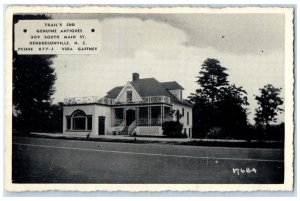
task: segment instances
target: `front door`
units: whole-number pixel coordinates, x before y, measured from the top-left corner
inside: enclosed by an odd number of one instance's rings
[[[126,112],[126,126],[129,126],[135,119],[135,110],[131,109],[128,109]]]
[[[98,135],[104,135],[105,133],[105,117],[103,116],[99,116],[98,119]]]

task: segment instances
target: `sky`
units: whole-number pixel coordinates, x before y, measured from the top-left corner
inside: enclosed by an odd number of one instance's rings
[[[186,98],[199,87],[196,82],[203,61],[208,58],[214,58],[219,60],[222,66],[227,68],[229,82],[243,87],[248,92],[249,112],[249,120],[252,124],[257,105],[254,95],[259,95],[259,89],[268,84],[272,84],[276,87],[282,88],[282,98],[284,93],[284,64],[285,30],[284,15],[280,14],[91,14],[87,15],[54,15],[53,19],[98,19],[101,28],[99,35],[101,39],[101,49],[96,55],[58,55],[52,62],[57,74],[57,79],[55,85],[56,91],[53,96],[54,102],[63,101],[63,98],[89,96],[105,96],[107,91],[116,86],[121,86],[132,79],[132,72],[140,73],[140,78],[146,78],[153,77],[162,82],[169,81],[176,81],[184,87],[183,97]],[[283,113],[279,117],[279,121],[283,121]]]

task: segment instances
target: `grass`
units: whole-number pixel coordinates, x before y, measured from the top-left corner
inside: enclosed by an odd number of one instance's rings
[[[251,148],[270,148],[283,149],[284,147],[284,142],[282,141],[250,141],[252,142],[245,141],[241,142],[241,141],[217,141],[192,141],[188,142],[181,142],[178,144],[182,145],[201,146],[207,146],[226,147],[232,147]]]
[[[64,139],[62,140],[80,140],[89,141],[110,142],[137,143],[141,144],[148,143],[171,144],[178,145],[203,146],[222,147],[229,147],[252,148],[269,148],[284,149],[284,141],[261,141],[257,140],[253,141],[239,140],[229,140],[207,139],[191,139],[190,141],[182,142],[174,140],[175,141],[161,141],[155,139],[171,139],[173,138],[168,138],[164,136],[137,136],[126,139],[98,138],[90,138],[71,136],[59,136],[39,135],[35,135],[34,137],[37,138]],[[18,133],[13,136],[33,137],[31,134]],[[154,139],[150,141],[143,139],[145,137]]]

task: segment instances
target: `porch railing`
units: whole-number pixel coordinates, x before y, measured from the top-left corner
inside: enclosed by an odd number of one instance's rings
[[[146,97],[142,97],[143,102],[148,103],[169,103],[170,105],[170,98],[166,96],[150,96]]]
[[[122,119],[114,119],[113,124],[114,126],[118,126],[121,125],[124,120]]]
[[[65,105],[76,104],[91,103],[97,102],[96,101],[96,97],[94,96],[89,96],[85,97],[78,97],[66,98],[64,99],[64,103]]]
[[[106,105],[111,105],[115,104],[115,100],[114,99],[106,98],[101,98],[97,100],[97,103],[108,104]]]
[[[150,126],[161,126],[162,124],[161,120],[163,119],[159,118],[151,118],[150,121]]]
[[[137,124],[139,126],[148,126],[149,124],[148,118],[139,118]]]
[[[163,122],[167,121],[171,121],[171,118],[151,118],[149,122],[148,118],[139,118],[137,124],[139,126],[161,126]]]
[[[136,101],[120,102],[116,102],[115,99],[106,98],[102,97],[102,98],[95,96],[89,96],[85,97],[79,97],[65,98],[64,100],[64,104],[67,105],[80,104],[99,103],[109,105],[121,105],[132,104],[151,103],[166,103],[170,104],[171,102],[170,98],[166,96],[152,96],[142,97],[142,101]]]
[[[172,120],[172,118],[170,117],[165,117],[167,118],[163,118],[163,122],[173,121]]]
[[[80,104],[97,103],[105,104],[109,105],[113,105],[115,103],[114,99],[105,98],[101,98],[96,96],[88,96],[84,97],[78,97],[66,98],[64,99],[64,103],[65,105]]]
[[[134,121],[137,126],[161,126],[163,122],[169,121],[173,121],[172,120],[171,118],[163,118],[162,120],[163,120],[161,124],[161,119],[162,118],[151,118],[149,122],[148,118],[139,118],[139,119]],[[126,121],[122,119],[114,119],[113,124],[116,128],[117,127],[116,129],[125,127]],[[121,131],[123,129],[119,130]]]
[[[117,126],[116,131],[118,135],[124,128],[126,124],[126,121],[124,120]]]
[[[137,121],[133,121],[128,127],[128,135],[132,135],[131,134],[136,127],[137,127],[136,122]]]

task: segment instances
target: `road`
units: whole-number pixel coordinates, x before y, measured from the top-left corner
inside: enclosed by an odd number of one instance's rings
[[[15,137],[13,140],[13,172],[12,178],[14,183],[121,183],[136,183],[153,184],[157,183],[172,184],[237,184],[241,183],[258,184],[284,183],[284,153],[282,149],[264,149],[242,148],[216,147],[206,147],[164,144],[147,144],[85,141],[22,137]]]

